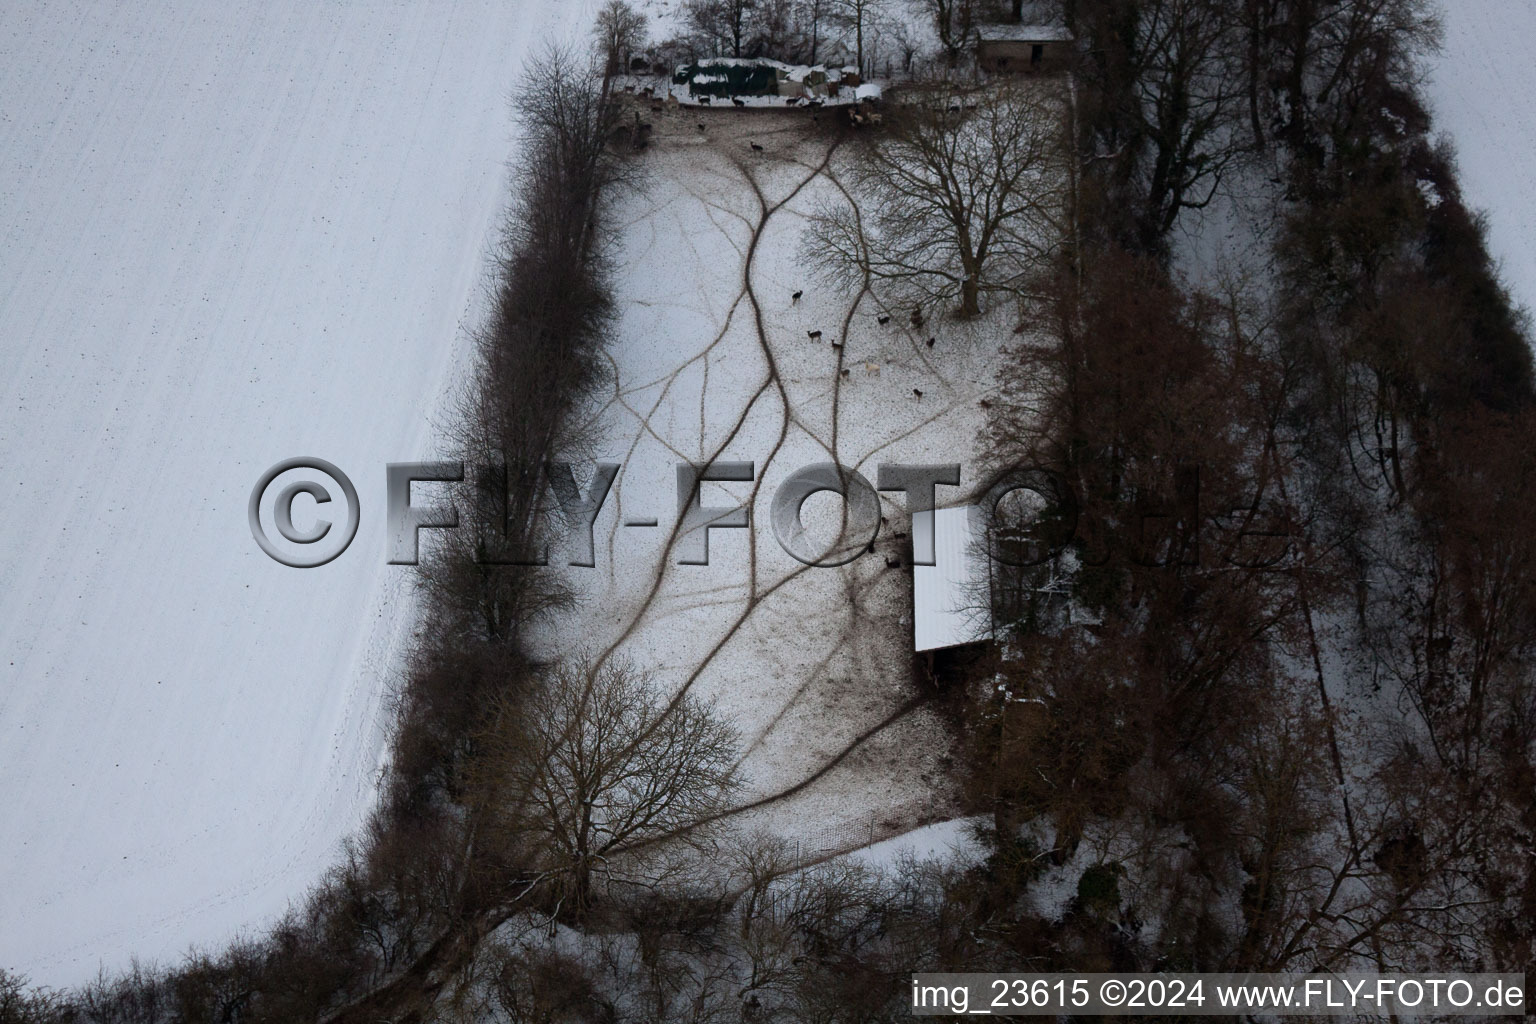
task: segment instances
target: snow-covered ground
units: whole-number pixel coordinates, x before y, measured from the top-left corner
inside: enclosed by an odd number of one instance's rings
[[[48,984],[78,982],[135,954],[163,960],[267,921],[317,879],[367,810],[384,742],[382,700],[413,622],[405,568],[386,566],[382,509],[385,463],[430,455],[442,396],[465,351],[462,322],[475,314],[513,142],[507,101],[526,48],[546,35],[580,37],[593,4],[480,0],[451,4],[313,3],[308,0],[122,5],[60,2],[0,4],[0,609],[0,963]],[[349,551],[322,569],[288,569],[260,553],[246,524],[246,495],[268,465],[294,455],[320,455],[352,475],[362,498],[361,530]]]
[[[889,565],[909,550],[910,521],[899,495],[881,495],[884,524],[874,550],[839,568],[808,568],[781,549],[770,524],[769,505],[778,486],[797,469],[834,459],[875,483],[879,463],[962,463],[962,487],[939,487],[940,504],[957,504],[981,482],[975,450],[1002,338],[1013,341],[1011,310],[964,327],[932,307],[921,330],[910,327],[911,306],[883,307],[878,296],[827,282],[823,255],[802,245],[808,216],[822,203],[843,200],[835,170],[850,154],[806,112],[726,111],[653,112],[654,142],[642,161],[650,180],[622,205],[623,240],[615,275],[622,316],[611,352],[616,381],[595,415],[605,435],[596,455],[624,466],[597,521],[597,568],[568,570],[586,604],[543,636],[548,655],[610,652],[655,672],[657,686],[715,698],[744,735],[744,804],[767,801],[739,822],[783,835],[807,859],[863,845],[956,811],[942,763],[950,742],[936,714],[911,702],[933,684],[918,677],[913,655],[911,569]],[[704,483],[701,501],[708,506],[750,502],[752,528],[711,531],[708,565],[678,565],[676,462],[754,462],[755,483]],[[804,506],[811,534],[822,541],[833,537],[842,501],[823,492]],[[655,519],[654,527],[624,526],[630,518]]]
[[[1427,89],[1438,130],[1450,134],[1457,150],[1464,194],[1470,205],[1488,213],[1490,250],[1502,264],[1503,278],[1519,305],[1536,310],[1536,108],[1529,99],[1536,94],[1536,66],[1530,58],[1530,42],[1536,38],[1536,5],[1526,0],[1441,0],[1445,47],[1434,63]]]

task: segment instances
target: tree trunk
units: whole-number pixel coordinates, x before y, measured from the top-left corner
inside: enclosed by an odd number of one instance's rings
[[[578,921],[585,919],[591,900],[591,869],[589,860],[584,857],[579,859],[573,870],[573,878],[570,896],[572,919]]]
[[[979,296],[979,284],[976,274],[971,274],[966,277],[962,283],[961,297],[962,301],[960,312],[961,317],[970,318],[980,315]]]
[[[1246,63],[1247,90],[1250,125],[1255,150],[1264,151],[1266,141],[1260,114],[1260,102],[1259,98],[1263,37],[1263,25],[1257,0],[1249,0],[1248,11],[1248,47]]]

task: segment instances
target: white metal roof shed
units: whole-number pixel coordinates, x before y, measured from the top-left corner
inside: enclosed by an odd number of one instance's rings
[[[914,514],[912,528],[914,540],[931,529],[934,537],[935,566],[914,565],[913,609],[915,650],[919,652],[963,645],[989,639],[992,634],[984,534],[980,526],[980,510],[974,505]]]

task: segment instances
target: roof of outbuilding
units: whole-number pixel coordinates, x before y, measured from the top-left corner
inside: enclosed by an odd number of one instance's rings
[[[979,526],[980,511],[974,505],[914,514],[912,534],[915,541],[926,532],[931,521],[934,540],[935,566],[914,565],[913,617],[914,621],[914,649],[920,652],[972,643],[991,638],[991,621],[983,533]]]
[[[1027,42],[1034,43],[1068,41],[1072,39],[1070,32],[1064,27],[1045,24],[988,24],[976,26],[977,37],[983,42]]]

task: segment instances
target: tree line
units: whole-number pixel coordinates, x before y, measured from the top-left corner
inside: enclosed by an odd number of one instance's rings
[[[1079,538],[1061,563],[1018,569],[998,606],[1017,656],[998,665],[1002,688],[964,708],[974,801],[994,816],[998,947],[1058,968],[1325,969],[1519,969],[1531,960],[1536,903],[1536,676],[1536,526],[1531,353],[1523,319],[1497,279],[1479,220],[1458,193],[1453,155],[1435,140],[1417,82],[1437,25],[1419,0],[1246,0],[1242,3],[1068,0],[1062,12],[1079,37],[1076,234],[1037,306],[1049,336],[1017,347],[992,423],[991,446],[1000,466],[1032,462],[1062,471],[1085,507]],[[1237,191],[1264,197],[1245,208],[1273,232],[1261,262],[1195,281],[1182,271],[1180,233]],[[1098,914],[1051,922],[1018,911],[1018,900],[1045,865],[1082,864],[1078,893]],[[1146,531],[1140,556],[1112,557],[1117,539]],[[1240,544],[1264,548],[1263,569],[1230,558]],[[1180,500],[1176,481],[1198,471],[1198,505]],[[1201,546],[1191,551],[1189,513],[1204,516]]]

